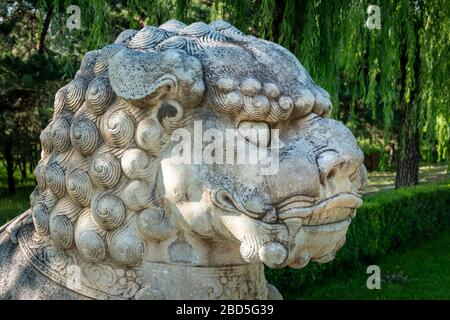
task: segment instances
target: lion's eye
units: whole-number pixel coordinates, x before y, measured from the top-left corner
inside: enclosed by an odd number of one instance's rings
[[[265,122],[259,122],[241,121],[238,126],[238,135],[246,141],[255,145],[259,147],[267,148],[270,144],[270,126]]]

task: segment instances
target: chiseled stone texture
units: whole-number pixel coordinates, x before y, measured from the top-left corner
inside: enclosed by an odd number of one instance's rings
[[[344,244],[348,227],[362,201],[361,194],[367,179],[362,154],[352,134],[342,123],[328,118],[331,108],[328,92],[317,86],[295,57],[283,47],[245,34],[224,21],[186,25],[172,20],[160,26],[122,32],[113,44],[86,54],[74,79],[56,93],[53,119],[41,133],[42,157],[35,171],[38,185],[30,197],[31,209],[0,229],[0,298],[20,299],[280,299],[280,293],[265,280],[263,266],[303,268],[311,261],[322,263],[330,261]],[[264,150],[271,161],[259,157],[253,162],[235,162],[242,144],[254,151]],[[192,154],[183,149],[184,162],[180,162],[180,141],[187,143]],[[220,143],[220,137],[227,137],[231,129],[233,144]],[[213,134],[215,144],[211,150],[211,139],[206,133]],[[231,156],[222,162],[218,158]]]
[[[86,299],[86,297],[82,296],[59,285],[52,280],[42,274],[30,264],[28,258],[24,255],[19,246],[10,239],[9,234],[7,237],[6,233],[0,233],[0,300],[12,299],[16,300],[29,299],[39,300],[44,299],[56,299],[60,300],[81,299]]]

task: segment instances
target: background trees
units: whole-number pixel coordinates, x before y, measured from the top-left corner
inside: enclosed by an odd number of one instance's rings
[[[40,131],[51,115],[51,92],[57,88],[61,75],[57,61],[57,57],[51,52],[45,51],[45,38],[48,28],[48,23],[43,25],[35,9],[35,4],[23,1],[16,1],[1,8],[2,21],[0,25],[0,140],[1,147],[0,152],[6,168],[9,193],[14,193],[15,189],[14,170],[19,167],[22,178],[26,178],[28,172],[32,172],[33,168],[37,163],[39,154],[39,137]],[[40,33],[35,31],[41,29]]]
[[[354,0],[244,0],[117,0],[113,1],[93,0],[66,1],[60,0],[35,0],[31,1],[3,1],[0,7],[0,151],[10,178],[9,191],[14,192],[14,182],[12,173],[17,165],[25,176],[29,167],[33,167],[39,154],[39,131],[50,118],[53,93],[74,75],[84,52],[98,48],[113,41],[119,32],[126,28],[139,28],[146,24],[157,25],[173,18],[189,23],[200,20],[207,22],[217,19],[227,20],[245,32],[279,43],[291,50],[321,86],[330,92],[334,106],[332,116],[346,123],[361,139],[361,143],[368,153],[376,149],[381,162],[368,154],[366,158],[374,161],[373,167],[396,166],[396,187],[418,183],[418,165],[421,160],[448,161],[450,109],[448,105],[450,87],[449,76],[450,3],[446,0],[380,0],[376,3],[381,9],[381,30],[366,28],[368,1]],[[65,11],[71,3],[81,8],[81,29],[68,29],[66,23],[71,14]]]

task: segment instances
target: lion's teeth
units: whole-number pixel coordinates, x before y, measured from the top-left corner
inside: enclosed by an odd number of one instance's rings
[[[304,225],[320,225],[332,223],[343,220],[350,217],[352,218],[356,215],[356,210],[351,209],[347,208],[335,208],[333,209],[327,210],[314,212],[310,217],[304,218]]]

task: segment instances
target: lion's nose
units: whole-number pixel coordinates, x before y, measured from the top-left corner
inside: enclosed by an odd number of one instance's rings
[[[323,186],[335,188],[339,187],[340,191],[351,191],[350,188],[355,187],[360,188],[354,184],[361,184],[355,180],[361,180],[363,155],[362,151],[356,147],[355,148],[343,150],[327,150],[321,153],[317,157],[317,162],[321,183]]]
[[[270,191],[270,202],[276,202],[289,196],[298,195],[302,195],[314,198],[318,196],[320,192],[320,184],[318,172],[316,164],[309,160],[307,156],[296,149],[295,152],[286,152],[281,155],[279,161],[279,168],[276,174],[265,176],[267,186]],[[288,151],[290,147],[288,144]]]

